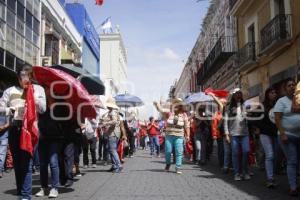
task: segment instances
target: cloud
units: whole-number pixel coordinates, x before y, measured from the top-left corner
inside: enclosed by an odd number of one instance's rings
[[[165,48],[164,50],[163,57],[167,58],[165,59],[174,60],[179,60],[180,58],[173,50],[169,48]]]

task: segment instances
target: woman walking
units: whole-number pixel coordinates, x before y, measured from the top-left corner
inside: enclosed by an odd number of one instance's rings
[[[243,99],[243,95],[239,88],[233,91],[233,95],[228,108],[225,114],[225,121],[224,126],[226,138],[226,142],[231,143],[232,149],[232,159],[234,170],[234,180],[239,181],[243,179],[248,181],[250,178],[248,167],[249,140],[249,135],[248,124],[244,112],[243,103],[244,103]],[[240,166],[240,148],[242,153],[242,166]]]
[[[165,154],[166,162],[165,171],[169,172],[171,165],[171,155],[173,147],[175,148],[176,161],[176,165],[175,169],[177,174],[182,174],[181,168],[182,166],[183,149],[183,145],[184,137],[188,143],[190,137],[190,129],[189,124],[188,117],[184,110],[183,101],[179,98],[175,98],[177,99],[173,99],[171,109],[169,112],[162,109],[160,105],[155,101],[154,104],[156,108],[163,116],[164,120],[166,120],[166,131],[165,150]]]

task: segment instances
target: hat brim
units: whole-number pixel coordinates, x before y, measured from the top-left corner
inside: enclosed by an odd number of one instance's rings
[[[109,108],[117,109],[118,111],[119,107],[115,104],[109,103],[106,103],[106,107]]]

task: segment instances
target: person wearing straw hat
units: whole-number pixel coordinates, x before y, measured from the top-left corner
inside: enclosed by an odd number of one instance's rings
[[[103,117],[100,122],[100,125],[104,126],[106,131],[105,130],[104,135],[108,137],[108,143],[109,153],[111,158],[112,164],[112,166],[109,172],[117,173],[121,172],[123,168],[117,152],[117,147],[119,139],[122,137],[123,140],[126,140],[125,130],[124,129],[124,125],[121,121],[118,110],[119,110],[119,107],[117,106],[114,98],[108,98],[105,104],[108,110],[108,114],[107,112]]]
[[[163,118],[166,122],[166,131],[165,152],[165,156],[166,162],[165,171],[169,172],[171,165],[171,155],[173,147],[175,148],[176,164],[175,170],[177,174],[182,174],[181,167],[182,167],[183,151],[183,145],[184,137],[189,142],[190,132],[190,128],[188,117],[185,112],[184,107],[183,100],[179,98],[174,98],[171,105],[171,109],[169,112],[161,108],[160,104],[154,101],[154,105],[159,112],[163,115]]]

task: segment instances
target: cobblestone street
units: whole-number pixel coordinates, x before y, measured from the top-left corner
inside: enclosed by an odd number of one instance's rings
[[[226,199],[234,200],[259,199],[269,199],[276,200],[289,199],[287,193],[288,189],[287,184],[287,180],[285,176],[280,176],[278,180],[280,185],[277,189],[267,189],[264,185],[264,173],[260,171],[256,171],[252,180],[248,181],[234,182],[230,175],[223,175],[217,167],[216,163],[212,162],[206,166],[202,168],[186,163],[184,166],[182,175],[178,175],[174,173],[167,173],[162,170],[164,167],[164,162],[163,158],[151,158],[147,152],[139,150],[134,158],[127,159],[124,167],[124,171],[120,174],[112,174],[105,171],[110,167],[99,166],[95,169],[81,170],[85,174],[77,180],[72,189],[60,188],[60,194],[59,199],[83,200],[94,200],[98,199],[113,200],[162,200],[164,199],[173,200]],[[5,200],[16,199],[13,172],[0,180],[1,193],[0,197]],[[37,192],[39,188],[39,175],[35,174],[33,182],[33,193]],[[39,199],[35,197],[32,199]]]

